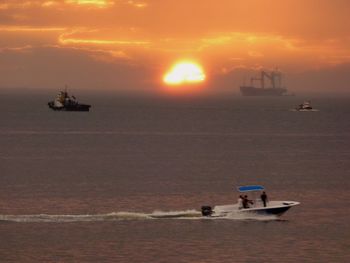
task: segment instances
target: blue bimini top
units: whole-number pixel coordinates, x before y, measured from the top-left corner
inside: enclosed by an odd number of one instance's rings
[[[249,186],[242,186],[238,187],[238,191],[240,192],[244,192],[257,191],[264,190],[264,187],[263,186],[255,185],[251,185]]]

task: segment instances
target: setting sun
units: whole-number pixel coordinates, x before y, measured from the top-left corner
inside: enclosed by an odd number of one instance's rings
[[[193,62],[180,62],[176,64],[164,75],[163,81],[167,84],[172,85],[190,84],[193,83],[199,83],[204,81],[205,79],[205,75],[200,65],[197,64]]]

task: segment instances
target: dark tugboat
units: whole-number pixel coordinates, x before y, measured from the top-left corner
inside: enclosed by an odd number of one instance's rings
[[[56,96],[55,100],[48,102],[48,105],[51,109],[61,111],[89,111],[91,105],[83,104],[78,103],[78,102],[74,96],[69,96],[66,88],[65,91],[60,91],[58,95]]]

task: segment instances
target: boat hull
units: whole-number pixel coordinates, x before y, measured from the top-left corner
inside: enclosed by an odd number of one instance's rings
[[[319,110],[315,109],[296,109],[296,111],[303,112],[315,112]]]
[[[210,216],[220,217],[224,217],[228,216],[233,213],[252,214],[265,215],[269,215],[280,216],[290,209],[292,207],[300,204],[299,202],[291,201],[270,201],[266,207],[260,206],[253,207],[244,209],[239,207],[238,204],[230,205],[215,206]]]
[[[54,102],[52,101],[48,103],[48,105],[52,110],[59,111],[84,111],[86,112],[90,110],[91,105],[83,104],[79,104],[67,105],[60,107],[55,106]]]
[[[258,209],[250,211],[244,211],[244,210],[241,212],[255,213],[261,215],[275,215],[280,216],[292,207],[290,206],[285,206],[281,207],[269,208]]]
[[[287,89],[283,88],[259,88],[251,86],[242,86],[241,85],[240,90],[243,96],[283,96],[287,91]]]
[[[320,110],[316,109],[308,109],[310,110],[306,109],[290,109],[290,111],[297,112],[317,112]]]

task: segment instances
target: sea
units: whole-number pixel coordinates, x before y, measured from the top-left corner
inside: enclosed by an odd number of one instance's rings
[[[75,95],[81,102],[92,104],[91,112],[61,112],[49,110],[47,102],[55,97],[56,91],[0,92],[0,262],[171,262],[183,263],[280,262],[350,262],[350,95],[319,95],[275,97],[244,97],[237,95],[194,96],[134,95],[76,91]],[[238,197],[237,186],[263,185],[270,200],[299,201],[300,205],[292,208],[280,218],[259,216],[246,218],[235,213],[223,218],[207,218],[199,216],[201,207],[236,203]],[[292,109],[305,100],[310,100],[316,112],[297,112]]]

